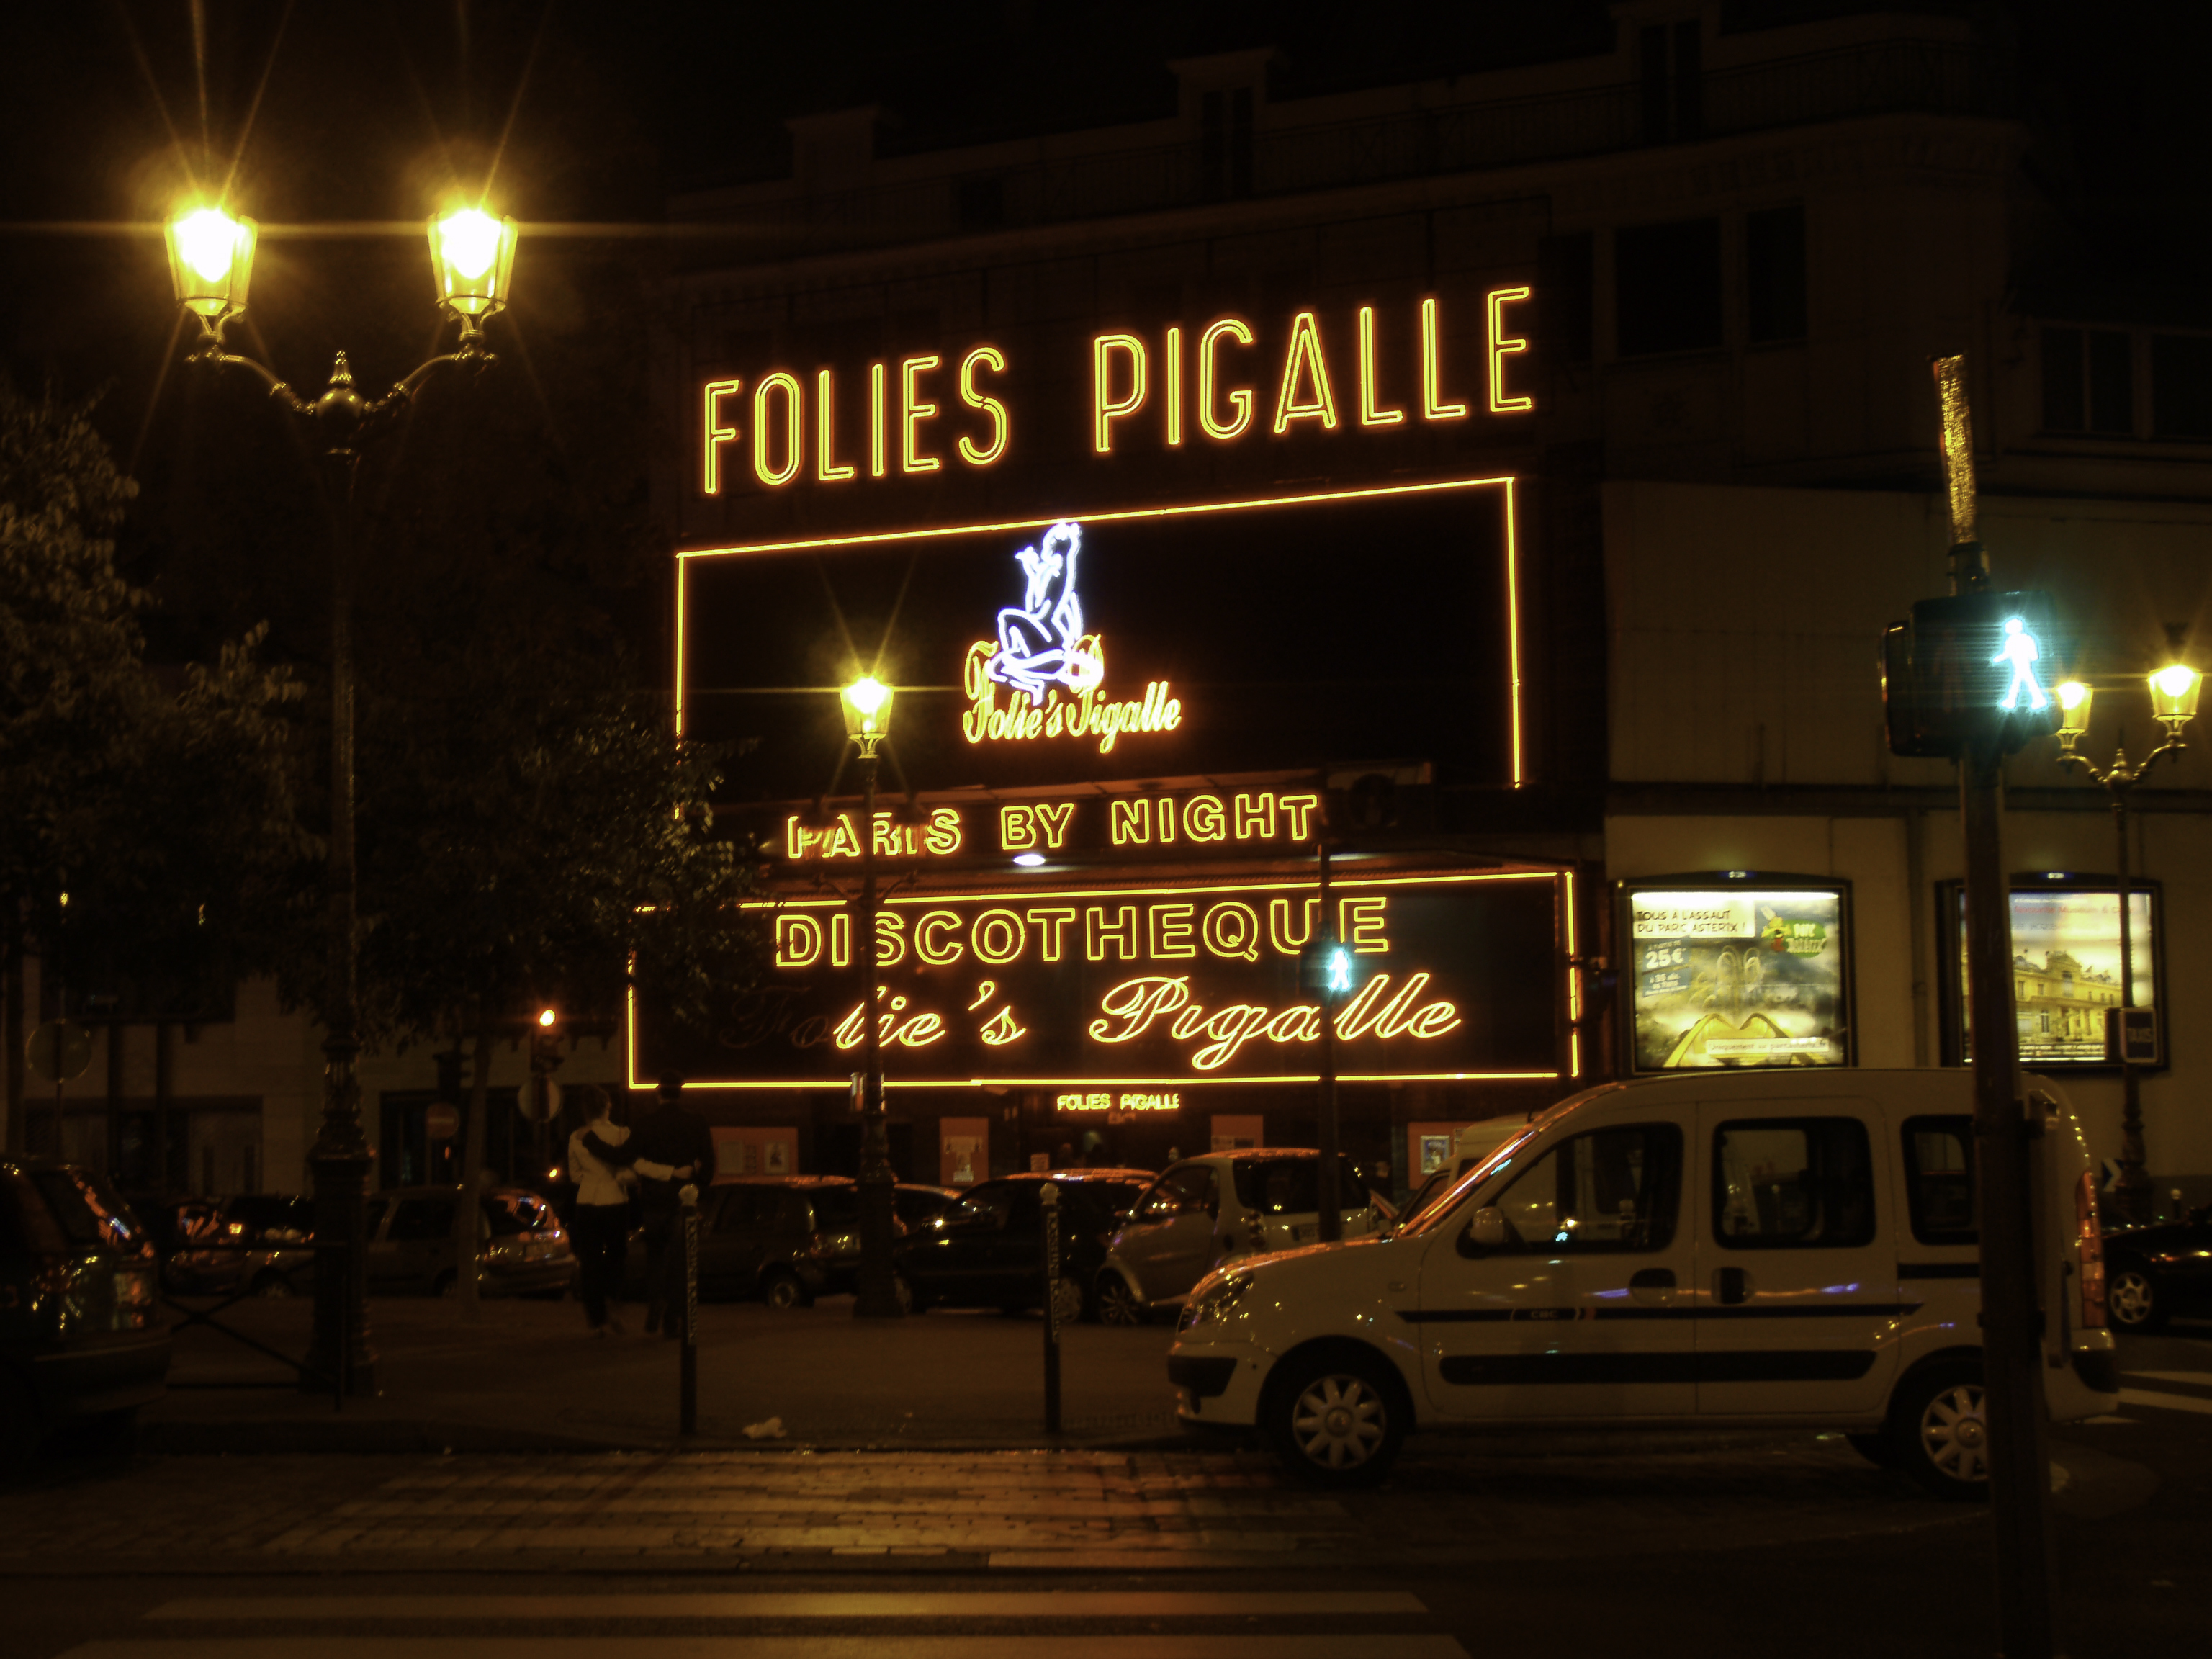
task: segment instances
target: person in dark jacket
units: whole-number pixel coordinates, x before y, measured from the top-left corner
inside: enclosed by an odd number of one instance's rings
[[[586,1147],[604,1163],[636,1168],[647,1255],[646,1273],[648,1301],[646,1333],[662,1331],[672,1340],[684,1335],[680,1191],[687,1183],[705,1188],[715,1178],[716,1156],[711,1131],[704,1118],[680,1103],[684,1077],[673,1071],[662,1073],[653,1109],[640,1116],[629,1139],[619,1146],[607,1146],[594,1136],[586,1136]]]

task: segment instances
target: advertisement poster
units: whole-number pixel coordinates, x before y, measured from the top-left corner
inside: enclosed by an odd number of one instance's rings
[[[2055,889],[2011,894],[2014,1005],[2020,1060],[2028,1066],[2112,1064],[2106,1032],[2106,1010],[2122,1006],[2118,890]],[[2133,996],[2124,1005],[2144,1009],[2154,1006],[2154,907],[2150,891],[2130,891],[2130,943],[2134,972]],[[1959,982],[1961,991],[1962,1059],[1971,1059],[1971,1010],[1967,1007],[1964,901],[1960,895]]]
[[[1844,1008],[1844,896],[1841,890],[1698,890],[1647,889],[1629,890],[1627,937],[1631,957],[1633,1066],[1639,1073],[1708,1067],[1845,1065],[1849,1058]]]

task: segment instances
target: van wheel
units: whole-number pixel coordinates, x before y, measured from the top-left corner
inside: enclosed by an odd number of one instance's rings
[[[1907,1378],[1893,1399],[1888,1436],[1895,1466],[1932,1495],[1948,1501],[1985,1501],[1989,1494],[1988,1431],[1982,1373],[1978,1364],[1961,1363],[1932,1366]]]
[[[803,1285],[796,1276],[786,1269],[769,1273],[763,1281],[761,1294],[763,1303],[770,1308],[780,1310],[789,1310],[807,1305],[809,1301]]]
[[[1384,1479],[1403,1442],[1410,1412],[1395,1378],[1380,1359],[1358,1355],[1322,1354],[1295,1363],[1278,1383],[1271,1387],[1261,1424],[1288,1474],[1308,1485],[1341,1489],[1370,1487]]]
[[[1117,1272],[1103,1274],[1097,1286],[1094,1299],[1096,1316],[1101,1323],[1112,1327],[1132,1328],[1143,1324],[1146,1315],[1143,1305],[1127,1279]]]
[[[2155,1332],[2166,1324],[2167,1311],[2153,1280],[2143,1268],[2132,1263],[2118,1267],[2109,1277],[2107,1287],[2107,1313],[2112,1327],[2131,1332]]]

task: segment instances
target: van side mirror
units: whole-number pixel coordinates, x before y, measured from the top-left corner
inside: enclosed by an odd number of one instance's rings
[[[1469,1236],[1474,1243],[1486,1249],[1494,1249],[1504,1247],[1510,1241],[1510,1232],[1501,1210],[1493,1206],[1484,1206],[1476,1210],[1470,1224]]]

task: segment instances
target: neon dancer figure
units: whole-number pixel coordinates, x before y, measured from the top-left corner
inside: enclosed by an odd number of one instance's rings
[[[2049,699],[2040,686],[2033,665],[2040,655],[2033,637],[2026,631],[2021,617],[2008,617],[2004,623],[2005,640],[1999,652],[1990,659],[1991,666],[2010,662],[2013,672],[2007,691],[1999,706],[2007,712],[2019,708],[2024,691],[2027,710],[2039,712],[2047,707]]]
[[[1042,704],[1048,687],[1057,683],[1076,696],[1099,685],[1104,676],[1103,657],[1096,637],[1084,635],[1083,612],[1074,581],[1081,534],[1079,524],[1066,520],[1051,526],[1036,547],[1022,549],[1014,556],[1027,574],[1024,604],[1000,611],[996,628],[999,647],[986,665],[991,678],[1028,692],[1034,704]]]

